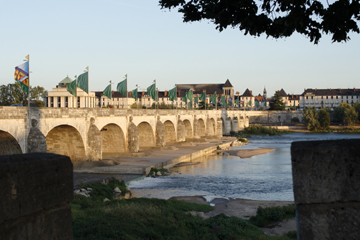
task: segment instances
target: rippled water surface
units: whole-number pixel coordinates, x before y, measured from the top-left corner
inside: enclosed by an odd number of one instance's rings
[[[146,178],[139,180],[130,182],[129,185],[137,197],[150,197],[167,199],[173,196],[189,196],[200,195],[224,197],[253,199],[256,200],[293,200],[293,193],[290,150],[291,142],[296,141],[305,141],[322,140],[360,138],[360,134],[342,134],[336,133],[316,134],[294,133],[280,136],[271,137],[267,136],[257,136],[250,139],[251,143],[245,146],[232,148],[235,149],[254,149],[262,147],[268,147],[275,148],[275,151],[264,154],[242,159],[238,157],[230,156],[211,155],[197,160],[200,163],[196,165],[173,168],[173,172],[178,171],[179,173],[171,176],[154,178]]]

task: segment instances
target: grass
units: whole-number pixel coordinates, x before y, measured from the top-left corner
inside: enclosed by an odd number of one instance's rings
[[[270,225],[274,223],[289,219],[295,218],[295,206],[296,205],[292,204],[290,205],[279,207],[268,207],[266,208],[258,207],[256,216],[252,216],[249,221],[256,226],[261,227],[265,227]]]
[[[234,217],[228,217],[222,214],[209,218],[205,220],[198,216],[193,216],[187,213],[188,211],[207,212],[213,210],[212,206],[175,200],[167,200],[142,198],[124,199],[120,200],[116,199],[103,203],[102,198],[108,197],[108,193],[106,185],[101,184],[103,188],[93,192],[91,198],[87,198],[81,195],[75,195],[74,199],[71,203],[74,239],[98,240],[107,239],[124,239],[128,240],[143,239],[187,239],[191,240],[204,239],[208,240],[227,239],[241,239],[245,240],[266,239],[276,240],[281,239],[285,240],[296,239],[291,237],[291,235],[275,236],[266,236],[258,227],[254,226],[251,222]]]

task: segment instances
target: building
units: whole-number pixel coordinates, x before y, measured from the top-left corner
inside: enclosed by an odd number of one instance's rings
[[[233,101],[234,99],[234,88],[230,82],[228,78],[224,84],[176,84],[178,95],[180,98],[185,95],[186,91],[192,90],[193,92],[193,96],[194,98],[201,95],[202,93],[206,93],[206,97],[208,98],[212,95],[216,93],[217,97],[217,103],[219,103],[219,99],[221,96],[225,96],[226,102]],[[180,102],[177,103],[182,104],[186,106],[186,102],[178,103]]]
[[[74,96],[67,91],[66,86],[74,80],[67,77],[61,81],[56,87],[51,90],[53,91],[48,91],[47,97],[44,99],[46,107],[56,107],[61,108],[59,107],[74,108],[94,108],[96,104],[95,103],[95,92],[89,92],[89,95],[81,89],[77,87],[77,97]]]
[[[243,107],[244,106],[246,108],[251,108],[255,106],[255,98],[252,94],[252,91],[251,91],[247,88],[244,92],[240,97],[240,101]]]
[[[135,99],[131,97],[131,92],[128,92],[128,97],[125,96],[119,92],[115,91],[112,91],[112,95],[110,100],[108,97],[104,96],[102,91],[97,91],[96,93],[95,91],[96,101],[96,106],[94,107],[104,107],[123,108],[130,108],[133,103],[135,103]]]
[[[355,103],[360,102],[360,89],[331,89],[312,89],[304,89],[304,91],[301,95],[299,101],[300,109],[309,108],[313,108],[322,109],[327,107],[332,109],[339,106],[341,102],[346,102],[351,105]]]

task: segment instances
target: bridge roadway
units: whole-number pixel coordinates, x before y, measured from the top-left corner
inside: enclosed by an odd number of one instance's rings
[[[47,152],[68,155],[72,161],[97,161],[103,159],[103,154],[115,153],[136,152],[143,147],[161,147],[174,142],[181,142],[191,139],[226,135],[233,131],[238,131],[249,124],[248,113],[243,111],[209,110],[139,109],[81,108],[77,109],[65,108],[30,108],[30,112],[26,107],[0,107],[0,155],[9,154],[35,152]]]

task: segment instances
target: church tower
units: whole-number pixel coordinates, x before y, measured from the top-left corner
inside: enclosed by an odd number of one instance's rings
[[[263,96],[266,100],[267,98],[267,92],[265,86],[264,87]]]

